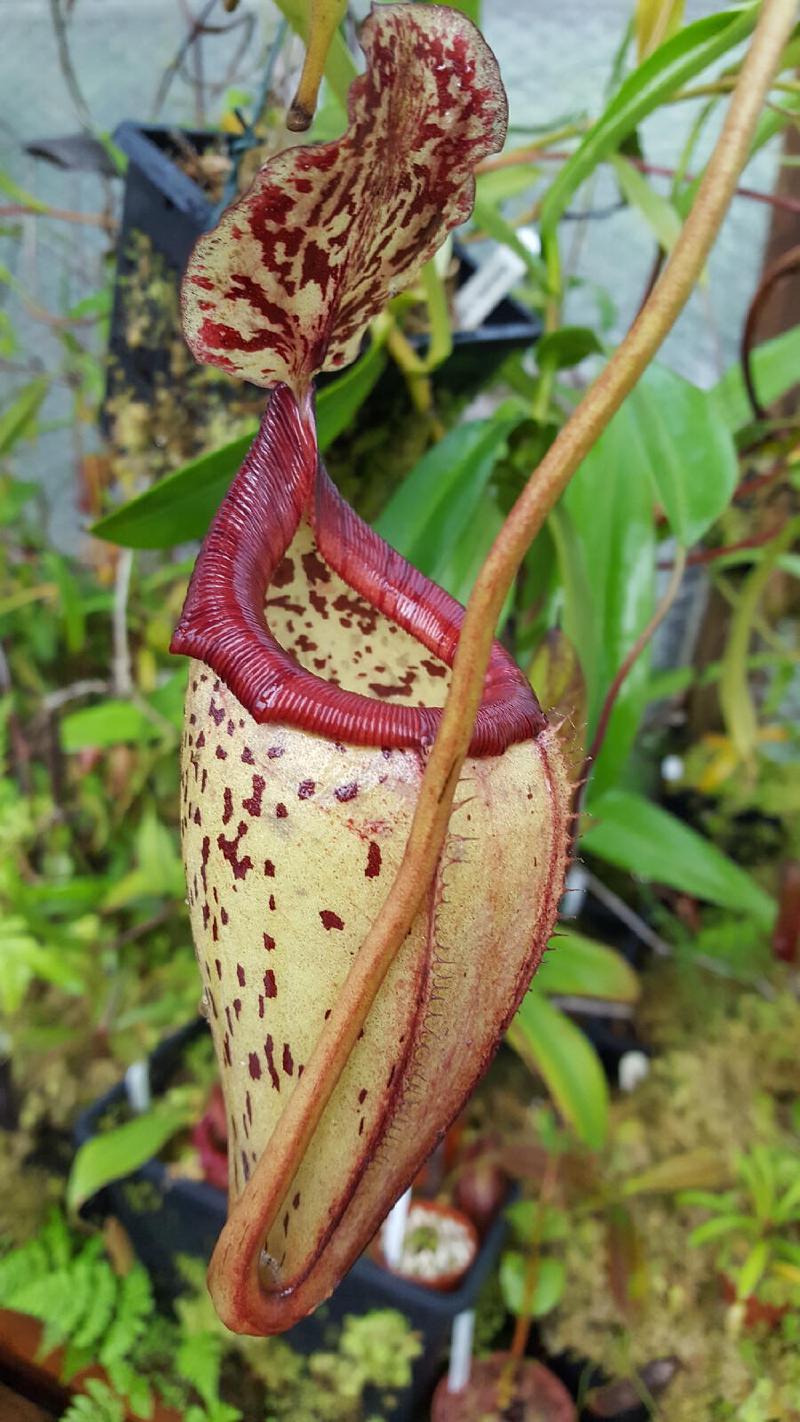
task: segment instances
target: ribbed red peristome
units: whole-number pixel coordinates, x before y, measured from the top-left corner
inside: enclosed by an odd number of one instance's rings
[[[301,409],[289,388],[280,384],[273,393],[254,444],[217,513],[199,555],[170,650],[199,659],[213,669],[257,722],[282,722],[349,744],[422,749],[432,744],[442,714],[438,708],[409,707],[347,691],[302,668],[271,634],[265,616],[265,597],[273,574],[285,553],[305,511],[311,521],[319,551],[331,568],[356,592],[418,640],[422,646],[451,667],[465,609],[392,549],[341,498],[319,460],[311,406]],[[469,754],[498,755],[511,744],[536,736],[547,724],[527,680],[499,643],[494,643]]]

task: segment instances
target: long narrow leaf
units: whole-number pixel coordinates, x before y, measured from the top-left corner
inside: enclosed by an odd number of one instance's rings
[[[623,957],[612,948],[567,929],[562,929],[551,943],[536,978],[536,989],[549,994],[579,996],[624,1002],[636,1002],[640,990],[637,975]]]
[[[79,1148],[74,1160],[67,1186],[67,1205],[72,1210],[77,1210],[90,1197],[112,1181],[129,1175],[157,1153],[173,1135],[190,1121],[194,1108],[162,1105],[91,1139]]]
[[[653,232],[664,252],[669,253],[678,237],[681,226],[681,218],[672,203],[654,188],[650,182],[626,158],[612,154],[611,162],[621,190],[628,204],[639,211]]]
[[[629,400],[624,404],[582,464],[563,499],[563,507],[571,519],[588,581],[588,601],[576,618],[572,613],[564,628],[576,647],[587,680],[589,735],[595,727],[602,703],[632,644],[653,614],[655,575],[654,491],[651,478],[646,429],[636,404]],[[628,757],[644,711],[649,659],[646,651],[630,670],[616,700],[603,747],[592,772],[595,791],[617,783]],[[589,630],[589,646],[581,638]]]
[[[539,993],[528,993],[508,1031],[508,1040],[523,1060],[542,1077],[557,1107],[582,1141],[593,1150],[599,1150],[606,1140],[608,1125],[608,1088],[600,1061],[590,1042],[571,1020],[555,1008]]]
[[[737,1296],[742,1300],[749,1298],[755,1291],[765,1272],[769,1262],[769,1244],[764,1239],[754,1245],[741,1268],[737,1282]]]
[[[425,454],[392,497],[376,523],[376,530],[405,557],[428,576],[437,578],[451,560],[461,538],[468,532],[483,501],[487,485],[497,461],[506,450],[508,437],[524,416],[523,410],[511,414],[502,410],[489,419],[456,426]]]
[[[644,879],[669,886],[699,898],[751,916],[763,930],[769,930],[774,920],[776,904],[748,874],[724,855],[711,843],[667,811],[634,793],[622,790],[610,790],[590,802],[595,824],[582,835],[582,848]]]
[[[663,507],[673,531],[684,548],[698,541],[726,509],[738,479],[737,455],[732,435],[719,421],[715,401],[710,395],[661,364],[654,363],[627,401],[636,423],[642,474],[652,479],[655,496]]]
[[[36,377],[24,387],[0,417],[0,457],[8,454],[16,443],[27,435],[49,388],[49,381],[44,377]]]
[[[602,161],[619,146],[644,118],[666,99],[745,37],[754,26],[759,5],[749,5],[742,9],[729,10],[705,17],[687,26],[658,49],[623,82],[616,95],[551,186],[542,205],[540,221],[543,239],[550,237],[576,191]]]
[[[635,1176],[628,1176],[622,1188],[626,1196],[666,1192],[687,1191],[692,1187],[721,1185],[729,1181],[731,1172],[729,1164],[720,1153],[701,1146],[664,1159]]]
[[[758,1228],[757,1222],[750,1217],[742,1215],[728,1215],[712,1219],[699,1226],[691,1232],[688,1238],[688,1243],[693,1246],[705,1244],[721,1238],[730,1233],[751,1233]]]

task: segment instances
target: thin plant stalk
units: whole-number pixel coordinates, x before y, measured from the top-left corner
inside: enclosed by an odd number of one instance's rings
[[[297,90],[286,117],[286,127],[292,132],[306,132],[310,127],[316,111],[319,91],[333,37],[346,12],[346,0],[309,0],[309,28],[305,59]]]
[[[408,934],[433,877],[450,817],[452,800],[472,734],[497,619],[526,552],[578,468],[650,362],[685,305],[703,269],[747,158],[762,105],[795,21],[796,0],[765,0],[720,137],[678,241],[652,294],[613,356],[565,425],[516,502],[484,562],[468,602],[440,727],[429,757],[403,859],[383,906],[359,949],[329,1019],[261,1157],[220,1238],[212,1265],[212,1273],[248,1274],[257,1282],[263,1243],[336,1086],[387,971]]]
[[[680,549],[672,564],[667,588],[653,615],[634,642],[620,665],[604,699],[593,738],[585,757],[577,788],[575,805],[576,815],[580,814],[592,768],[600,754],[614,707],[627,677],[673,605],[678,594],[687,562],[686,550]]]
[[[558,1175],[558,1158],[553,1154],[548,1154],[540,1191],[534,1214],[533,1225],[528,1245],[529,1255],[523,1285],[522,1306],[516,1318],[508,1361],[499,1380],[497,1399],[498,1414],[503,1415],[513,1401],[513,1393],[518,1371],[524,1359],[531,1328],[541,1266],[541,1249],[547,1210],[554,1196]]]

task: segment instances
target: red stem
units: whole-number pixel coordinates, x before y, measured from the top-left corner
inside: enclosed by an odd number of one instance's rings
[[[752,356],[757,328],[764,308],[775,287],[788,276],[800,269],[800,243],[785,252],[768,266],[765,271],[749,307],[742,337],[740,355],[743,379],[755,418],[762,421],[766,416],[766,409],[761,402],[757,393],[752,365]],[[800,212],[800,201],[792,210]]]
[[[696,549],[689,553],[685,560],[686,566],[693,566],[709,564],[738,551],[759,547],[768,543],[778,536],[784,526],[782,523],[780,526],[740,540],[734,543],[711,549],[703,548]],[[662,561],[657,564],[658,570],[667,570],[675,567],[676,563],[668,561]]]

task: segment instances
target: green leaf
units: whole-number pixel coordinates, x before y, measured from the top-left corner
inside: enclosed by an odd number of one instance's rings
[[[800,1204],[800,1176],[797,1177],[781,1196],[773,1211],[773,1217],[776,1222],[784,1222],[794,1217],[794,1212]]]
[[[748,655],[755,630],[760,604],[775,566],[781,554],[786,552],[800,532],[800,518],[789,519],[773,542],[763,549],[761,558],[742,584],[730,620],[723,652],[719,691],[719,703],[727,732],[741,761],[746,764],[754,758],[759,737],[759,715],[747,667]]]
[[[77,1151],[67,1184],[66,1198],[69,1209],[75,1212],[93,1195],[112,1181],[123,1178],[135,1171],[161,1150],[168,1140],[191,1121],[197,1104],[187,1102],[181,1105],[161,1104],[156,1108],[87,1141]]]
[[[556,178],[544,198],[540,218],[543,241],[550,237],[577,190],[603,160],[614,152],[648,114],[710,64],[747,36],[755,22],[759,5],[749,5],[744,8],[724,11],[703,18],[687,26],[664,44],[624,80],[615,96]]]
[[[0,171],[0,192],[2,192],[14,202],[24,207],[31,208],[34,212],[45,213],[49,211],[48,204],[26,189],[17,184],[7,173]]]
[[[530,1317],[539,1318],[551,1312],[559,1303],[563,1295],[566,1278],[565,1265],[563,1259],[542,1255],[537,1262],[536,1275],[532,1298],[527,1311]],[[528,1268],[528,1260],[525,1255],[517,1251],[507,1251],[502,1257],[499,1270],[500,1285],[505,1305],[509,1312],[520,1316],[525,1309],[526,1279]]]
[[[460,602],[466,604],[478,572],[504,520],[491,492],[487,489],[476,509],[474,517],[460,536],[448,549],[442,549],[431,574],[435,581]],[[499,626],[503,625],[509,614],[513,599],[513,589],[500,615]]]
[[[639,170],[623,157],[615,155],[610,159],[621,191],[628,204],[639,211],[651,229],[664,252],[669,253],[677,240],[682,225],[680,216],[672,203],[655,189]]]
[[[54,550],[47,550],[42,560],[44,568],[57,584],[59,592],[59,608],[63,623],[68,652],[78,652],[82,650],[85,644],[85,611],[80,584],[72,572],[68,560]]]
[[[765,1272],[769,1263],[770,1249],[767,1241],[762,1240],[755,1244],[748,1255],[738,1274],[737,1283],[737,1296],[742,1300],[749,1298],[755,1291]]]
[[[438,579],[450,562],[462,539],[472,528],[497,460],[505,453],[509,436],[524,417],[521,411],[509,417],[510,401],[491,418],[456,426],[424,455],[391,498],[376,523],[376,531],[428,577]]]
[[[738,464],[735,446],[730,432],[720,424],[715,402],[707,393],[664,366],[652,364],[628,400],[635,421],[642,463],[642,473],[651,476],[657,499],[663,506],[672,529],[681,544],[688,547],[697,542],[727,507],[738,479]]]
[[[640,990],[637,975],[623,957],[612,948],[563,927],[552,940],[534,981],[534,988],[545,993],[595,998],[632,1003],[638,999]]]
[[[732,435],[719,423],[713,399],[665,367],[652,366],[612,421],[579,470],[552,525],[559,555],[565,595],[564,627],[578,653],[589,693],[589,733],[594,730],[603,700],[633,642],[652,615],[655,572],[654,502],[661,503],[680,542],[686,547],[698,540],[726,507],[739,475]],[[648,697],[649,653],[646,649],[628,673],[612,713],[604,745],[593,772],[594,794],[615,785],[629,755]]]
[[[117,1365],[115,1372],[123,1372],[125,1385],[122,1390],[128,1406],[129,1413],[148,1422],[153,1415],[154,1405],[153,1393],[149,1383],[145,1377],[131,1366]],[[112,1376],[112,1382],[119,1389],[117,1378]]]
[[[797,384],[800,380],[800,326],[795,326],[790,330],[755,348],[750,359],[757,392],[763,404],[769,406]],[[752,423],[754,416],[744,385],[740,363],[736,362],[709,393],[713,400],[719,417],[733,432]]]
[[[191,539],[202,538],[231,481],[247,455],[256,431],[254,426],[246,434],[215,450],[194,459],[94,525],[92,534],[124,546],[138,548],[168,548]],[[322,451],[347,427],[379,378],[387,360],[381,341],[375,340],[363,356],[342,376],[322,389],[316,398],[316,415],[319,446]]]
[[[738,1173],[749,1190],[755,1209],[755,1213],[759,1220],[766,1222],[770,1220],[775,1199],[777,1181],[774,1154],[764,1145],[755,1145],[748,1154],[741,1157],[738,1164]]]
[[[124,1403],[102,1379],[89,1377],[82,1385],[83,1391],[73,1397],[67,1410],[63,1415],[62,1422],[125,1422],[126,1408]]]
[[[162,739],[165,731],[145,714],[140,707],[130,702],[115,700],[109,700],[97,705],[80,709],[65,716],[61,722],[61,744],[65,753],[72,754],[87,748],[103,748],[123,743],[141,744]]]
[[[0,357],[9,360],[18,348],[18,342],[17,333],[13,322],[7,311],[0,307]]]
[[[182,898],[184,887],[183,869],[175,838],[168,828],[158,818],[152,805],[143,814],[136,836],[136,848],[137,866],[125,875],[112,887],[103,900],[102,908],[108,912],[141,900],[155,897]]]
[[[323,452],[350,425],[385,369],[387,358],[383,343],[384,336],[376,335],[363,355],[342,375],[322,388],[317,394],[315,410],[319,448]]]
[[[555,1205],[543,1205],[539,1199],[520,1199],[507,1206],[504,1213],[516,1239],[524,1243],[535,1237],[542,1243],[550,1243],[560,1241],[568,1237],[571,1229],[571,1223],[565,1210]]]
[[[0,416],[0,456],[6,456],[16,443],[27,435],[49,388],[49,380],[44,377],[37,377],[24,386],[8,408]]]
[[[508,1030],[508,1040],[524,1062],[542,1077],[556,1106],[583,1142],[593,1150],[601,1149],[606,1139],[608,1127],[608,1089],[601,1063],[591,1043],[569,1018],[552,1006],[539,992],[528,992]]]
[[[725,1160],[719,1153],[704,1147],[699,1147],[664,1159],[644,1171],[625,1180],[623,1192],[626,1196],[666,1192],[671,1193],[701,1186],[708,1188],[725,1184],[730,1180],[730,1168]]]
[[[220,1334],[208,1332],[185,1334],[181,1339],[175,1361],[177,1371],[197,1392],[208,1407],[218,1399],[219,1380],[224,1340]]]
[[[161,741],[170,736],[170,727],[177,735],[182,723],[187,673],[183,669],[173,675],[146,700],[135,702],[118,699],[109,699],[67,714],[60,721],[61,744],[65,753],[72,754],[87,748],[101,749],[122,743],[143,744]]]
[[[478,228],[499,243],[513,250],[525,265],[530,275],[537,280],[544,270],[541,258],[523,243],[512,225],[495,206],[488,202],[477,198],[473,208],[473,221]]]
[[[684,0],[636,0],[635,8],[634,25],[638,55],[640,60],[650,54],[662,40],[671,36],[679,29],[683,21]]]
[[[515,165],[479,175],[476,182],[476,197],[482,208],[486,206],[495,207],[511,198],[529,190],[540,174],[540,168],[531,164],[515,164]]]
[[[795,94],[782,92],[779,103],[762,108],[750,146],[748,162],[762,147],[795,121],[800,109],[800,98]],[[675,206],[684,217],[693,205],[698,190],[705,176],[705,166],[674,195]],[[800,46],[798,42],[798,28],[794,32],[795,38],[785,47],[782,58],[782,68],[794,68],[800,60]]]
[[[52,984],[71,995],[84,993],[86,984],[74,955],[68,951],[69,942],[42,943],[33,935],[27,922],[21,915],[6,913],[0,916],[0,962],[2,966],[0,977],[0,1010],[10,1016],[19,1010],[29,987],[35,979]]]
[[[774,920],[776,906],[773,899],[761,889],[751,877],[707,840],[662,808],[631,792],[623,790],[609,790],[591,801],[591,812],[596,822],[581,837],[581,848],[648,881],[664,884],[696,897],[751,916],[762,930],[769,930]]]
[[[564,326],[541,337],[536,347],[536,361],[540,370],[546,368],[559,369],[572,368],[592,354],[602,354],[603,349],[594,331],[587,327],[573,326]]]
[[[72,1345],[77,1348],[87,1348],[95,1346],[106,1331],[113,1317],[117,1300],[117,1278],[109,1267],[95,1270],[93,1291],[79,1326],[71,1338]]]
[[[702,1208],[716,1214],[730,1214],[734,1209],[738,1196],[737,1191],[713,1192],[693,1188],[682,1191],[678,1200],[679,1205]]]
[[[562,503],[555,508],[550,515],[547,526],[552,538],[558,565],[558,576],[564,601],[563,631],[570,645],[577,654],[584,685],[584,702],[588,694],[588,687],[597,685],[601,650],[598,624],[584,546],[572,517]]]
[[[800,96],[795,93],[781,92],[779,105],[771,105],[761,111],[749,152],[751,156],[794,121],[800,110]],[[796,65],[798,57],[798,47],[796,40],[784,49],[784,68],[791,54]],[[788,161],[785,155],[782,162]]]
[[[639,406],[627,400],[576,472],[562,501],[580,548],[587,592],[576,589],[577,598],[588,597],[588,602],[565,620],[564,629],[575,647],[587,682],[589,737],[593,731],[606,695],[633,642],[653,615],[656,547],[653,514],[653,492]],[[630,752],[646,704],[649,652],[645,650],[632,667],[615,702],[603,748],[592,771],[595,791],[617,782]]]
[[[3,973],[0,982],[0,1009],[10,1016],[18,1011],[40,964],[41,948],[36,938],[30,933],[27,923],[21,916],[5,914],[0,925],[0,951],[2,955]]]
[[[754,1228],[758,1227],[756,1222],[752,1217],[744,1215],[727,1215],[711,1219],[692,1230],[688,1237],[688,1243],[694,1247],[715,1241],[727,1235],[735,1232],[752,1234]]]
[[[773,1240],[773,1252],[780,1258],[785,1260],[800,1269],[800,1246],[784,1239],[777,1238]]]

